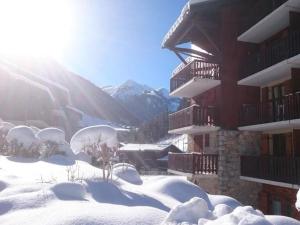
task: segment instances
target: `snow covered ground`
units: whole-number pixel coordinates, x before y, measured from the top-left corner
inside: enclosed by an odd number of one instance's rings
[[[96,168],[85,162],[76,160],[71,157],[59,156],[53,156],[45,161],[15,157],[8,157],[0,156],[0,224],[17,225],[63,225],[112,225],[183,224],[187,225],[192,224],[237,224],[241,225],[252,224],[263,225],[278,224],[300,224],[296,221],[285,217],[271,216],[265,216],[259,211],[255,210],[251,207],[241,207],[237,201],[229,197],[223,196],[208,195],[198,187],[187,181],[183,177],[169,176],[160,176],[140,177],[132,165],[115,165],[113,178],[111,182],[105,182],[100,179],[102,173],[100,169]]]

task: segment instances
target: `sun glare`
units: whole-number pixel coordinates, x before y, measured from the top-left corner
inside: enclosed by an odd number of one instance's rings
[[[73,22],[73,20],[69,2],[66,0],[0,0],[0,53],[5,54],[39,56],[46,56],[61,57],[70,39]]]

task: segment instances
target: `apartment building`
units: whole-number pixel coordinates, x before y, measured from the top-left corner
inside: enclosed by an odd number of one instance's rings
[[[173,51],[182,62],[173,72],[170,81],[171,95],[189,99],[190,106],[170,115],[169,120],[169,133],[189,134],[189,146],[187,154],[169,154],[169,172],[185,175],[211,193],[228,194],[247,204],[252,204],[268,214],[280,214],[300,218],[294,206],[297,191],[300,183],[300,127],[300,0],[190,0],[182,10],[180,15],[163,40],[162,47]]]

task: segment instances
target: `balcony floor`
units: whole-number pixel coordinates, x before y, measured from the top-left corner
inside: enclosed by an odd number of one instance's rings
[[[254,182],[276,186],[282,187],[286,188],[299,189],[300,187],[299,185],[286,183],[282,182],[273,181],[264,179],[256,178],[245,176],[240,176],[240,179],[243,180]]]
[[[267,123],[252,125],[239,127],[238,129],[242,131],[270,131],[274,130],[285,129],[300,128],[300,119],[293,119],[295,120],[290,120],[282,121]]]
[[[258,86],[263,86],[267,85],[271,82],[272,82],[276,80],[286,80],[291,78],[291,69],[294,68],[300,68],[300,54],[286,60],[280,62],[274,65],[256,73],[245,78],[239,81],[238,82],[239,85]]]
[[[193,134],[208,133],[210,132],[217,131],[221,128],[217,126],[200,126],[192,125],[194,126],[190,126],[176,129],[170,130],[167,132],[170,134]]]
[[[210,79],[206,78],[201,78],[195,77],[186,83],[170,93],[170,96],[178,97],[182,97],[191,98],[200,94],[204,92],[221,84],[221,81],[219,80]]]
[[[296,12],[300,12],[300,1],[298,0],[289,0],[271,13],[269,14],[249,29],[240,35],[238,38],[239,41],[254,43],[260,43],[265,40],[277,33],[285,28],[289,26],[289,12],[292,11]]]

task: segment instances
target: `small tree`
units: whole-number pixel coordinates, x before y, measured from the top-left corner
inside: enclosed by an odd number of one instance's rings
[[[95,159],[94,161],[98,162],[103,172],[103,179],[108,180],[111,178],[112,170],[113,158],[116,152],[118,146],[117,133],[112,127],[106,126],[94,126],[88,127],[83,129],[79,131],[72,137],[71,142],[71,148],[75,154],[80,154],[78,153],[83,152],[91,156]]]

